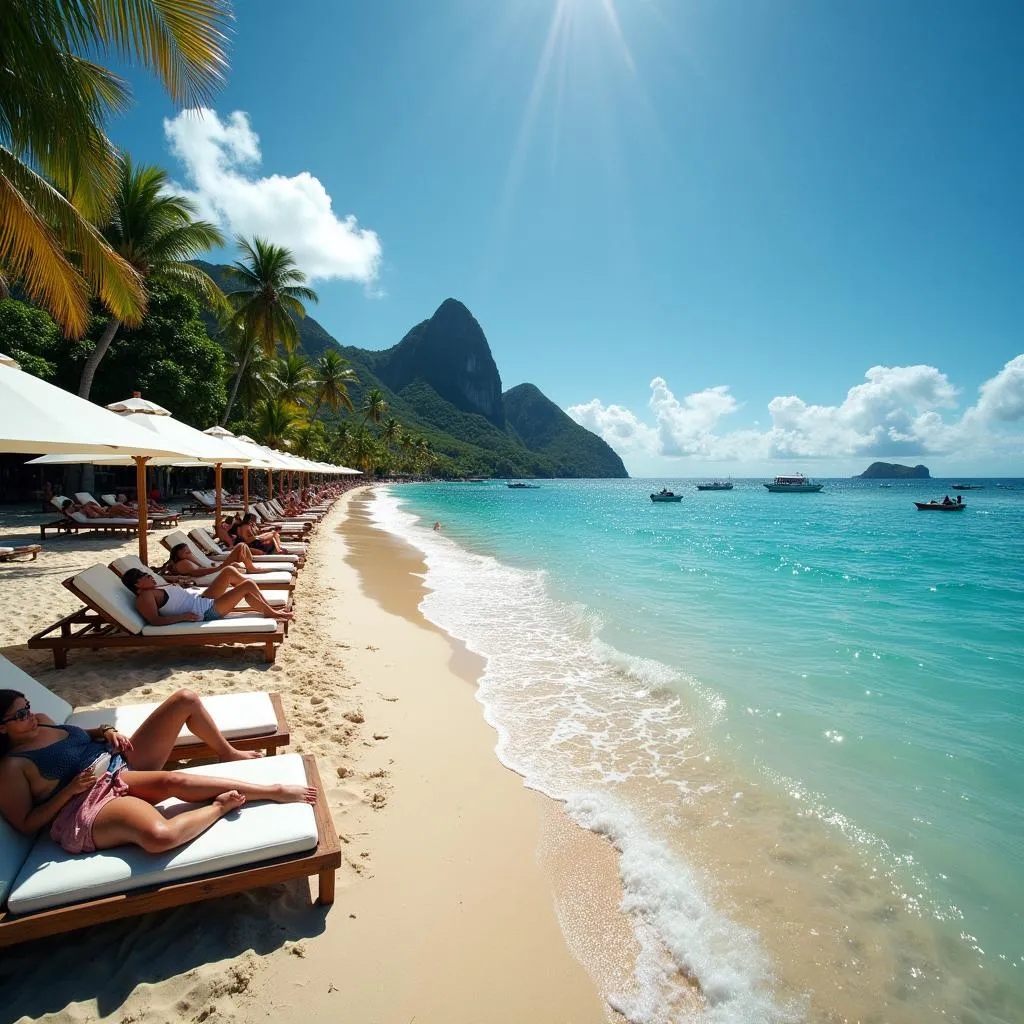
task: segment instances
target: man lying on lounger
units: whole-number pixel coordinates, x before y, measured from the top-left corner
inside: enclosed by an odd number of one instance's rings
[[[28,836],[49,825],[50,837],[69,853],[74,854],[131,844],[157,855],[181,846],[207,830],[222,816],[243,806],[248,799],[290,803],[316,803],[316,789],[300,785],[262,785],[235,780],[163,770],[183,724],[213,749],[220,761],[240,760],[260,755],[235,749],[223,736],[195,693],[181,689],[162,703],[129,738],[108,725],[87,731],[73,725],[58,725],[43,714],[33,713],[26,696],[14,690],[0,690],[0,813],[15,828]],[[170,798],[203,805],[168,816],[153,805]]]
[[[293,612],[274,608],[265,600],[254,582],[244,579],[232,568],[221,572],[215,582],[202,591],[187,589],[173,584],[161,585],[153,576],[138,569],[129,569],[122,577],[122,582],[135,596],[135,607],[150,625],[161,626],[184,622],[208,622],[224,618],[244,601],[255,614],[281,621],[289,621],[293,616]]]

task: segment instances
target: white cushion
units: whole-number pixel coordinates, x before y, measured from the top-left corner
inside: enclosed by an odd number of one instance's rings
[[[74,577],[74,585],[110,618],[132,634],[140,634],[146,624],[144,619],[134,606],[134,596],[124,585],[116,574],[106,566],[95,565]]]
[[[139,520],[137,519],[118,517],[102,517],[90,518],[81,512],[76,511],[69,514],[74,521],[80,524],[91,526],[138,526]]]
[[[245,738],[275,733],[277,720],[269,694],[261,691],[204,696],[201,701],[220,731],[229,739]],[[112,724],[121,733],[131,736],[160,704],[155,702],[79,711],[72,713],[67,722],[85,729],[95,728],[102,724]],[[202,742],[183,726],[174,745],[196,744]]]
[[[13,553],[15,548],[9,547],[0,547],[0,556],[5,556]]]
[[[75,492],[75,500],[80,504],[93,503],[99,505],[100,503],[96,501],[94,497],[88,492]]]
[[[59,724],[64,723],[72,710],[72,705],[52,692],[0,654],[0,689],[11,689],[22,693],[30,703],[34,712],[44,714]]]
[[[192,842],[162,855],[152,855],[135,846],[124,846],[89,854],[69,855],[44,833],[37,839],[15,881],[7,903],[13,914],[27,913],[158,884],[209,874],[315,849],[318,839],[314,811],[310,805],[253,802],[219,821]],[[306,784],[301,755],[282,756],[186,769],[189,773],[262,783]],[[182,805],[181,801],[169,800],[158,805],[163,809]]]
[[[292,574],[285,569],[268,573],[252,574],[242,571],[243,579],[255,581],[261,589],[265,587],[289,587],[293,580]],[[205,587],[214,582],[219,571],[225,567],[222,566],[207,576],[195,578],[195,582]]]
[[[212,637],[219,633],[271,633],[275,631],[277,624],[276,620],[250,615],[230,616],[224,619],[200,622],[183,622],[166,625],[145,625],[141,630],[142,636],[186,635],[207,636]]]

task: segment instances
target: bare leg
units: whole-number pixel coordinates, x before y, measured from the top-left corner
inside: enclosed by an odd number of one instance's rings
[[[249,607],[259,612],[264,616],[282,621],[287,621],[293,618],[293,612],[275,608],[266,602],[256,584],[250,580],[244,580],[222,595],[215,598],[214,603],[217,613],[223,616],[236,609],[243,600],[247,603]],[[213,596],[207,592],[205,596]]]
[[[177,771],[145,771],[123,770],[119,778],[129,786],[129,795],[138,797],[150,803],[155,803],[173,797],[191,803],[205,802],[229,790],[236,791],[248,800],[265,800],[280,803],[315,803],[317,795],[315,788],[303,785],[266,785],[212,776],[207,776]]]
[[[224,815],[244,804],[245,797],[233,788],[218,793],[212,804],[176,814],[169,819],[148,801],[129,795],[112,800],[101,809],[93,825],[93,842],[98,850],[128,844],[136,845],[153,854],[163,853],[183,845],[207,830]]]
[[[183,725],[206,744],[220,761],[242,760],[260,756],[258,752],[236,750],[219,730],[198,696],[192,691],[182,689],[170,696],[147,718],[131,737],[133,748],[127,760],[134,770],[153,770],[161,768],[167,761]]]
[[[229,565],[218,571],[215,580],[202,592],[204,597],[216,599],[227,593],[244,582],[244,576],[235,566]]]

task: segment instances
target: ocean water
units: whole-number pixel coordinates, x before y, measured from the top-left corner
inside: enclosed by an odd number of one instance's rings
[[[634,935],[630,984],[606,993],[612,1006],[636,1024],[691,1020],[737,1024],[784,1021],[1015,1023],[1024,1020],[1024,742],[1024,481],[990,481],[963,496],[969,508],[960,514],[918,513],[911,502],[949,492],[949,482],[828,481],[820,494],[770,494],[756,481],[738,481],[732,492],[697,492],[693,480],[668,483],[685,496],[681,504],[653,504],[647,496],[664,482],[627,481],[544,481],[537,490],[509,490],[502,482],[397,486],[378,492],[371,511],[377,525],[413,543],[427,555],[425,615],[486,659],[478,697],[498,734],[497,755],[531,786],[561,800],[576,822],[607,837],[617,849],[625,913]]]

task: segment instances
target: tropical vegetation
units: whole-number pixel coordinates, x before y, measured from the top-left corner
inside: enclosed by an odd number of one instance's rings
[[[205,103],[225,79],[231,9],[228,0],[17,0],[0,6],[0,193],[0,351],[14,356],[25,370],[104,404],[139,390],[185,421],[201,427],[224,421],[266,442],[319,460],[355,462],[367,472],[425,472],[434,461],[429,444],[405,432],[379,391],[354,404],[349,389],[359,384],[358,374],[334,344],[310,361],[300,349],[298,326],[317,297],[289,249],[263,237],[236,238],[237,260],[214,280],[197,257],[226,243],[217,226],[199,218],[193,202],[175,192],[167,172],[119,152],[105,134],[108,121],[130,105],[128,86],[103,60],[138,66],[155,76],[175,105]]]

